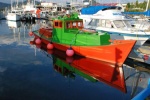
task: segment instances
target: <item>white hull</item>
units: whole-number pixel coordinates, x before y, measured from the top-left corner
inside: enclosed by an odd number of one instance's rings
[[[112,35],[111,38],[114,39],[134,40],[137,40],[136,45],[143,45],[150,37],[150,24],[145,24],[148,22],[142,22],[143,24],[142,26],[141,23],[137,23],[135,24],[136,21],[123,15],[122,14],[120,10],[115,10],[109,9],[107,10],[101,10],[99,11],[95,14],[89,15],[85,15],[81,14],[80,13],[79,18],[83,19],[84,28],[91,29],[93,29],[99,32],[107,32]],[[132,26],[135,25],[135,27]]]
[[[118,30],[110,28],[101,28],[103,27],[99,28],[101,27],[95,29],[100,32],[102,31],[107,32],[110,34],[111,34],[111,38],[113,39],[117,39],[132,40],[137,40],[136,45],[143,45],[150,37],[150,32],[144,32],[136,30],[132,31],[134,30],[130,31],[129,29],[127,30],[128,29],[120,30],[118,28]]]
[[[121,35],[117,34],[119,35],[115,34],[112,34],[110,35],[112,40],[118,39],[129,40],[137,40],[136,45],[140,45],[139,46],[144,44],[148,39],[148,37],[140,37],[136,36],[138,37],[134,36],[129,36]]]
[[[8,16],[7,14],[6,19],[12,21],[16,21],[21,20],[21,15],[13,13],[8,13]]]

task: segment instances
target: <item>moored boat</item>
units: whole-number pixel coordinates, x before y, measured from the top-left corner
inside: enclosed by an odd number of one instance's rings
[[[128,16],[123,14],[121,8],[122,7],[114,6],[91,6],[81,9],[81,15],[80,13],[79,18],[82,18],[84,22],[84,27],[86,28],[95,30],[99,32],[109,32],[107,33],[111,34],[111,39],[116,39],[133,40],[137,40],[136,45],[138,45],[139,46],[144,44],[150,37],[150,29],[149,22],[147,21],[143,22],[145,21],[139,22],[139,21],[132,18]]]
[[[109,62],[121,66],[124,62],[128,55],[132,49],[132,48],[136,42],[136,40],[114,40],[110,41],[110,36],[109,34],[105,32],[101,33],[95,32],[90,32],[82,30],[83,28],[83,20],[78,18],[78,15],[74,13],[75,14],[68,15],[63,17],[59,17],[53,20],[53,27],[52,32],[50,32],[48,33],[52,35],[48,37],[44,34],[45,32],[42,33],[38,31],[40,30],[34,31],[33,32],[33,33],[35,37],[35,42],[38,44],[43,43],[49,45],[49,44],[53,45],[53,47],[67,52],[68,48],[74,50],[72,51],[76,54],[82,55],[82,56],[91,58],[106,61],[104,62]]]

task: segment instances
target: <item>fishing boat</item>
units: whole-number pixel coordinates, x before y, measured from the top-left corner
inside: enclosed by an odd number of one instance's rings
[[[107,32],[100,33],[93,31],[82,30],[83,28],[83,20],[78,18],[78,14],[74,13],[73,14],[64,16],[65,17],[59,17],[53,20],[53,28],[51,29],[42,29],[50,31],[48,33],[43,31],[42,32],[39,30],[31,32],[34,34],[35,38],[35,43],[40,44],[42,43],[47,44],[48,49],[53,49],[53,47],[63,51],[66,51],[67,56],[73,56],[74,53],[86,57],[99,60],[104,60],[102,61],[108,62],[119,65],[121,66],[125,60],[132,49],[132,48],[136,42],[135,40],[110,40],[110,34],[106,33]],[[49,36],[46,34],[50,34],[50,36]]]
[[[12,5],[14,4],[12,4],[12,0],[11,1],[11,8],[10,12],[8,12],[6,16],[5,16],[7,20],[12,21],[17,21],[21,20],[23,13],[23,9],[22,8],[18,8],[18,2],[17,0],[17,4],[14,8]]]
[[[21,20],[21,15],[17,13],[12,11],[13,12],[8,13],[6,17],[7,20],[12,21],[17,21]]]
[[[46,53],[46,56],[51,58],[52,59],[53,59],[54,70],[61,74],[62,75],[67,78],[75,79],[77,75],[78,75],[89,81],[94,83],[98,82],[102,82],[116,89],[122,91],[120,92],[126,93],[126,87],[125,83],[124,78],[123,68],[119,66],[109,63],[84,57],[80,55],[75,55],[71,57],[66,56],[65,52],[58,49],[49,50],[45,44],[42,44],[40,48],[41,52],[42,50],[45,55]],[[38,46],[37,44],[34,44],[33,40],[32,42],[31,40],[31,44]]]
[[[107,33],[111,34],[111,39],[118,39],[133,40],[137,40],[136,45],[143,45],[150,37],[150,25],[145,23],[146,22],[140,22],[139,24],[139,21],[132,18],[128,16],[123,14],[121,8],[122,7],[112,6],[89,6],[89,7],[81,9],[81,14],[80,12],[79,18],[82,18],[84,21],[85,26],[84,27],[88,29],[92,29],[97,31],[100,32],[109,32]]]

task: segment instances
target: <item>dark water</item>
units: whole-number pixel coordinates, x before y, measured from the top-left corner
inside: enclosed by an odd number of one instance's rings
[[[0,24],[0,100],[129,100],[143,90],[147,85],[147,81],[150,76],[150,70],[142,68],[136,69],[132,67],[143,66],[143,64],[136,65],[136,62],[129,62],[133,66],[124,65],[123,68],[124,76],[123,78],[125,82],[126,93],[114,87],[109,84],[107,84],[101,80],[97,81],[96,79],[89,76],[85,74],[84,77],[82,75],[75,72],[68,75],[65,75],[58,71],[56,71],[54,63],[57,58],[57,56],[49,54],[41,49],[36,47],[35,45],[30,45],[30,41],[31,41],[35,38],[28,35],[29,31],[38,29],[40,26],[45,25],[45,21],[36,21],[36,23],[30,24],[31,23],[13,22],[9,22],[1,19]],[[93,66],[92,64],[87,66]],[[60,59],[60,63],[62,63],[61,61]],[[55,57],[55,59],[52,58]],[[150,65],[145,65],[148,66]]]

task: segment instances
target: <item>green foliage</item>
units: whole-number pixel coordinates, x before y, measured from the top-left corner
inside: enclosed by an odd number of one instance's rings
[[[146,10],[146,6],[147,6],[147,1],[145,1],[140,3],[138,2],[138,0],[134,4],[131,4],[131,3],[127,3],[127,6],[126,6],[126,11],[132,11],[133,12],[135,11],[135,12],[142,12]],[[149,6],[149,9],[150,9],[150,6]],[[150,5],[150,4],[149,4]]]
[[[138,6],[138,0],[137,0],[135,5],[136,5],[137,8]]]

